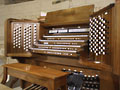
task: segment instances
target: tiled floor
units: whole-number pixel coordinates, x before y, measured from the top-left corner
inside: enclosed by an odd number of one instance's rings
[[[0,90],[12,90],[14,89],[10,89],[10,88],[5,86],[1,84],[0,85]]]

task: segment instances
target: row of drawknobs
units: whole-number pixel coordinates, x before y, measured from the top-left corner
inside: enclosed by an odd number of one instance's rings
[[[13,27],[12,25],[13,28],[11,32],[13,33],[12,40],[14,50],[15,49],[20,49],[21,50],[22,49],[27,52],[28,52],[30,47],[31,47],[32,43],[35,44],[36,44],[37,36],[37,30],[39,26],[39,23],[24,23],[18,22],[14,22],[12,23]]]
[[[108,17],[110,17],[109,14],[110,16],[109,12],[104,12],[106,13],[102,13],[97,15],[93,17],[92,16],[90,20],[90,24],[89,39],[90,44],[89,42],[89,44],[90,48],[89,46],[90,52],[91,52],[95,54],[96,56],[101,55],[106,55],[107,53],[108,47],[107,49],[109,42],[109,38],[110,32],[109,27],[110,29],[110,22]]]

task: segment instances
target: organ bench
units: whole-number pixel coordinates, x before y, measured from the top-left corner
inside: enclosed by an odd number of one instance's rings
[[[26,81],[36,84],[47,87],[48,89],[49,90],[56,90],[61,87],[62,87],[62,90],[67,90],[67,79],[66,81],[67,77],[68,73],[67,73],[53,69],[45,67],[41,67],[33,65],[23,64],[19,63],[16,63],[12,64],[8,64],[3,66],[4,68],[4,78],[2,82],[2,84],[5,84],[7,79],[7,76],[10,75]]]

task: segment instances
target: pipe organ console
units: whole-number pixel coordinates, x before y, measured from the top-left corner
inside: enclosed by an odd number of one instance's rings
[[[120,49],[119,47],[119,40],[120,38],[118,34],[120,31],[119,25],[120,21],[119,14],[120,16],[120,3],[115,3],[117,4],[112,4],[94,13],[94,6],[92,5],[62,10],[52,12],[48,12],[45,22],[36,21],[28,20],[8,19],[5,25],[5,55],[17,59],[21,63],[40,66],[46,68],[50,68],[58,70],[69,74],[67,77],[67,89],[70,90],[119,90],[120,67],[119,56]],[[36,83],[32,83],[22,80],[23,85],[22,85],[25,90],[49,90],[49,88],[39,85]],[[61,87],[57,89],[62,90]]]

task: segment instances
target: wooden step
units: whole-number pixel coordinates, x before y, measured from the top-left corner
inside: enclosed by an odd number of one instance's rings
[[[39,40],[40,44],[47,44],[60,45],[77,45],[86,44],[88,40]]]
[[[56,36],[44,36],[42,37],[48,40],[88,40],[88,35],[58,35]]]
[[[48,49],[44,49],[34,48],[30,48],[30,50],[34,53],[46,54],[53,55],[65,56],[69,56],[76,57],[78,56],[77,51],[73,50],[58,50]]]

